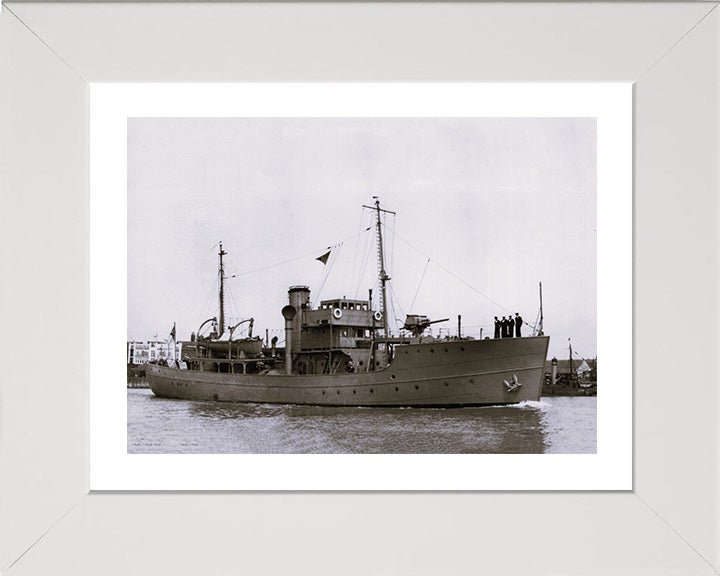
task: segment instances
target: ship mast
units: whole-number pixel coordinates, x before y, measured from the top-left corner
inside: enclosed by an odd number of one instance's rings
[[[221,337],[224,332],[225,325],[224,310],[224,271],[223,256],[228,253],[224,251],[222,247],[222,241],[219,244],[219,268],[218,272],[219,276],[219,307],[218,338]]]
[[[378,269],[380,285],[380,306],[382,314],[382,328],[384,336],[388,336],[387,309],[386,284],[390,279],[385,269],[381,220],[381,212],[395,214],[395,212],[381,209],[378,196],[373,196],[375,203],[375,207],[363,205],[364,207],[376,211],[377,242],[378,248]]]
[[[540,317],[538,325],[538,335],[543,336],[543,312],[542,289],[542,282],[540,282],[539,285],[540,308],[540,309],[539,313]]]

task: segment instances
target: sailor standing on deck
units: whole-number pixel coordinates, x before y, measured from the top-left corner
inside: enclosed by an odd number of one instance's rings
[[[501,324],[496,315],[494,318],[494,338],[496,339],[500,338],[500,332]]]
[[[521,329],[523,321],[522,317],[516,311],[515,324],[515,331],[516,337],[521,337]]]
[[[514,336],[514,332],[515,322],[511,315],[508,320],[508,337],[512,337]]]
[[[508,326],[507,324],[507,320],[505,316],[503,316],[501,322],[501,337],[506,339],[507,335]]]

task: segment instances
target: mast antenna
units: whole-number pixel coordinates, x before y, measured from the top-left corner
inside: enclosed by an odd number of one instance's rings
[[[219,278],[219,305],[218,328],[218,338],[221,337],[224,332],[225,327],[224,308],[224,281],[225,277],[224,272],[223,256],[228,253],[223,250],[222,241],[219,241],[219,268],[218,272]]]

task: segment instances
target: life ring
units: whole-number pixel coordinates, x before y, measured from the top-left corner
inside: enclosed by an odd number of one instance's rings
[[[342,316],[342,310],[339,308],[334,308],[333,311],[333,315],[336,319],[340,319]]]
[[[382,319],[382,314],[379,310],[374,313],[374,317],[376,321],[381,321]]]

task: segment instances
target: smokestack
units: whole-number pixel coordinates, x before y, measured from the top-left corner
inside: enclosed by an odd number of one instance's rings
[[[272,340],[271,356],[274,358],[276,357],[276,346],[278,338],[277,336],[274,336]]]
[[[557,368],[558,362],[556,358],[554,357],[551,362],[552,368],[552,383],[553,387],[556,383],[557,379]]]
[[[458,315],[458,338],[461,338],[461,315]]]
[[[292,374],[292,358],[293,348],[292,344],[293,336],[293,323],[292,321],[298,311],[292,305],[286,305],[281,312],[285,320],[285,347],[286,369],[286,374]]]
[[[290,345],[295,353],[299,353],[301,349],[302,344],[301,340],[302,336],[302,324],[305,317],[305,310],[309,309],[310,295],[310,289],[306,286],[291,286],[288,291],[289,305],[295,309],[296,313],[293,319],[293,339]]]

